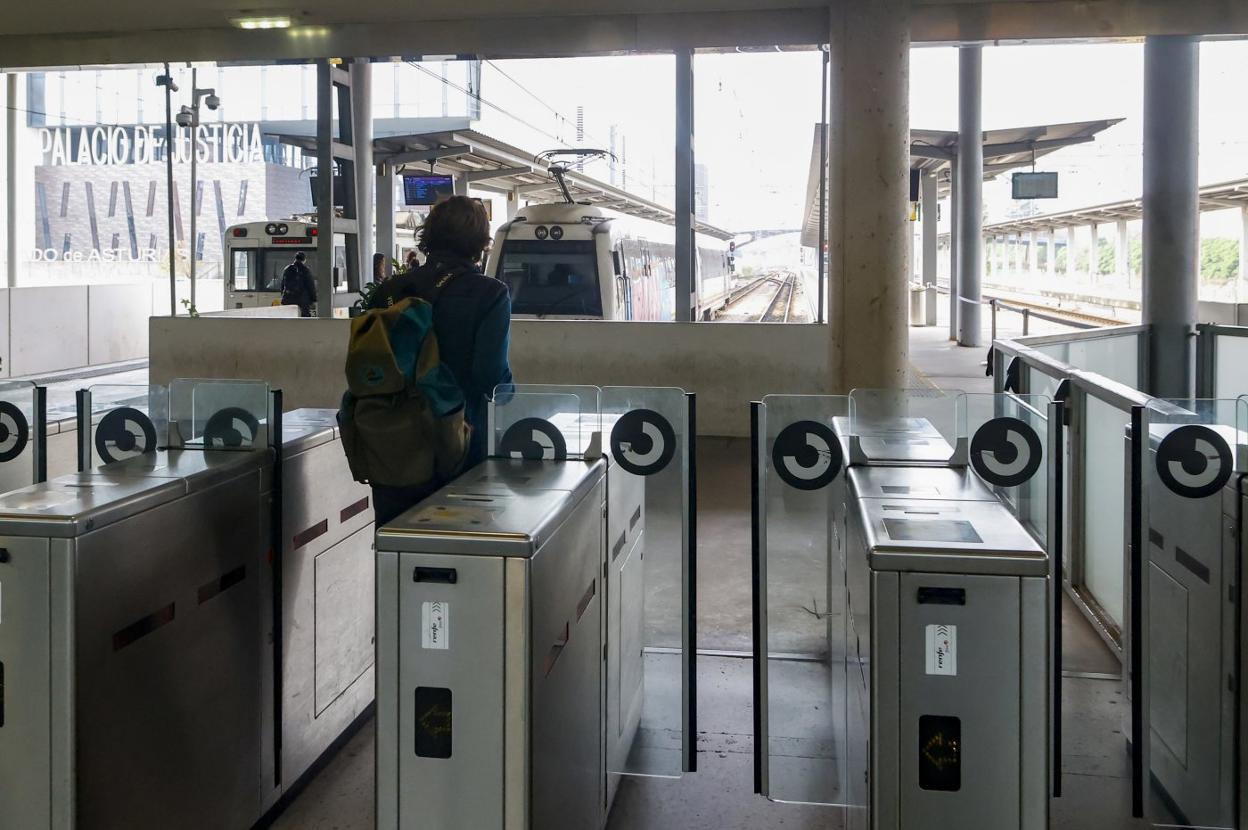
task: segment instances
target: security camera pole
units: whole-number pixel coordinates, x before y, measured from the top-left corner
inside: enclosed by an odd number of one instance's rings
[[[200,102],[203,98],[207,107],[215,111],[219,106],[219,100],[212,88],[201,89],[197,87],[197,68],[192,67],[192,105],[188,108],[184,106],[178,122],[183,123],[183,116],[189,116],[190,138],[190,159],[191,163],[190,196],[190,307],[196,309],[196,276],[198,253],[198,238],[196,229],[198,208],[197,165],[197,134],[200,123]]]
[[[164,74],[156,77],[156,85],[165,87],[166,119],[165,146],[165,155],[167,174],[167,209],[170,293],[170,316],[177,316],[175,226],[173,188],[173,124],[171,94],[178,91],[178,87],[173,81],[169,64],[164,63]]]

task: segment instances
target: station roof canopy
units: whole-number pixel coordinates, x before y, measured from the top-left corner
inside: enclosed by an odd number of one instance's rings
[[[558,185],[549,171],[549,163],[529,152],[467,128],[405,135],[387,135],[373,139],[375,164],[389,163],[400,169],[408,165],[426,172],[432,167],[433,171],[464,178],[475,189],[506,194],[513,191],[531,201],[551,201],[562,198]],[[564,177],[573,200],[673,226],[676,214],[673,209],[574,170],[569,170]],[[276,134],[281,142],[315,153],[317,141],[313,135]],[[695,222],[696,232],[723,240],[732,240],[734,233],[703,222]]]
[[[1094,141],[1098,134],[1123,121],[1121,118],[992,130],[983,132],[984,178],[990,180],[1005,172],[1032,164],[1035,160],[1065,147]],[[940,196],[947,195],[951,184],[952,161],[956,159],[958,151],[958,135],[957,131],[925,130],[911,130],[911,169],[936,174]],[[818,247],[818,231],[822,218],[818,197],[820,150],[822,131],[821,126],[816,123],[807,188],[807,206],[802,236],[802,246]]]
[[[1143,214],[1143,197],[1060,212],[1038,215],[985,225],[984,232],[990,234],[1022,233],[1127,221],[1140,219]],[[1227,209],[1248,208],[1248,177],[1205,186],[1199,189],[1199,210],[1206,212]]]

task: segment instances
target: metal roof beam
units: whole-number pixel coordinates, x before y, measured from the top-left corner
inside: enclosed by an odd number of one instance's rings
[[[527,166],[523,167],[513,167],[475,171],[462,174],[461,179],[466,182],[473,183],[523,174],[532,172],[532,166]]]
[[[452,146],[427,149],[406,151],[382,157],[380,161],[396,165],[407,163],[434,161],[444,158],[472,153],[472,148],[464,145],[452,145]]]
[[[949,150],[931,145],[912,143],[910,147],[910,155],[913,157],[946,161],[951,161],[956,159],[956,153]]]
[[[1089,143],[1096,140],[1096,135],[1085,135],[1062,138],[1050,139],[1028,140],[990,145],[984,145],[983,150],[985,158],[1031,152],[1047,151],[1084,143]]]

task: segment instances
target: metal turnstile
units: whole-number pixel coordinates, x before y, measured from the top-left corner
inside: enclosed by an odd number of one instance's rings
[[[0,663],[4,664],[3,724],[0,728],[0,778],[6,794],[0,827],[244,827],[254,822],[260,810],[262,679],[266,658],[260,617],[262,577],[269,548],[269,513],[266,506],[272,455],[263,441],[251,451],[205,450],[202,427],[211,414],[188,410],[181,415],[186,445],[12,492],[0,498],[0,581],[5,607],[0,623]],[[262,387],[255,399],[267,407],[267,390]]]
[[[384,828],[437,826],[447,830],[489,827],[601,827],[605,821],[603,691],[602,567],[605,557],[606,462],[497,461],[468,472],[465,485],[452,484],[378,532],[378,826]]]
[[[1060,539],[1060,468],[1054,470],[1050,424],[1061,423],[1061,404],[1019,396],[856,391],[850,396],[769,396],[753,407],[756,701],[756,790],[773,800],[839,806],[849,827],[902,830],[939,826],[1046,828],[1060,733],[1056,728],[1053,566],[1048,540]]]
[[[66,722],[66,734],[103,729],[111,742],[65,742],[54,719],[49,731],[0,719],[0,787],[19,786],[31,775],[52,782],[51,795],[33,786],[10,826],[27,828],[45,800],[54,806],[40,827],[99,827],[102,815],[125,827],[247,827],[255,823],[365,713],[373,698],[373,599],[372,512],[368,490],[350,479],[331,410],[297,410],[280,417],[280,394],[252,382],[176,381],[168,387],[94,387],[79,394],[78,455],[101,466],[46,484],[50,493],[20,491],[1,504],[0,533],[45,533],[55,557],[38,566],[27,556],[18,576],[46,580],[53,566],[64,568],[31,616],[11,612],[16,583],[0,561],[5,614],[0,618],[0,662],[9,665],[6,699],[10,714],[28,692],[30,652],[11,653],[45,613],[63,613],[78,620],[66,643],[32,658],[56,660],[58,647],[79,656],[59,678],[53,665],[50,684],[68,683],[76,718]],[[115,613],[135,616],[141,638],[108,658],[82,646],[100,635],[84,621],[83,608],[113,623],[111,596],[126,597]],[[100,669],[135,675],[121,697],[94,693],[111,678]],[[47,742],[44,767],[24,765],[26,742]],[[41,773],[48,763],[68,772],[59,778]],[[73,564],[85,552],[93,558],[89,570]],[[136,612],[145,602],[157,610],[146,617]],[[8,828],[8,810],[0,811],[0,828]],[[178,548],[170,557],[162,539]],[[136,718],[152,726],[130,728]],[[90,727],[76,726],[89,713]]]
[[[470,828],[497,825],[519,828],[602,827],[622,777],[632,775],[675,777],[694,768],[693,569],[693,397],[680,390],[582,387],[510,387],[498,390],[490,415],[490,459],[378,533],[379,826]]]
[[[1248,631],[1244,627],[1245,518],[1248,514],[1248,400],[1155,400],[1133,412],[1129,444],[1133,464],[1132,525],[1129,551],[1129,607],[1126,643],[1127,693],[1132,705],[1125,733],[1130,744],[1136,814],[1157,827],[1236,829],[1248,826],[1248,786],[1243,773],[1248,735],[1248,711],[1244,710],[1240,656]]]

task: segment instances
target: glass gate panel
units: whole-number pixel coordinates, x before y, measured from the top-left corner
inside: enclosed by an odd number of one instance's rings
[[[31,382],[3,381],[0,385],[0,493],[22,488],[41,481],[46,474],[46,469],[41,469],[41,458],[46,467],[46,434],[43,390]]]
[[[756,789],[774,801],[866,807],[867,717],[865,647],[851,619],[846,567],[845,476],[851,403],[848,397],[775,395],[755,405],[755,615],[756,685],[755,716]],[[861,585],[859,604],[866,604],[869,592]]]
[[[948,463],[953,456],[957,436],[959,393],[947,393],[933,389],[891,389],[887,390],[854,390],[850,395],[848,430],[839,425],[840,431],[849,435],[850,463],[857,463],[897,461],[911,463]]]
[[[607,688],[608,770],[610,774],[675,777],[694,769],[695,624],[692,593],[695,571],[696,541],[691,537],[693,500],[691,463],[694,437],[690,395],[677,388],[606,387],[601,391],[603,448],[613,458],[608,480],[607,581]]]
[[[597,387],[509,385],[496,388],[490,408],[491,417],[489,451],[491,456],[533,460],[564,460],[570,458],[583,458],[594,446],[594,442],[603,440],[599,418],[599,403],[600,391]]]
[[[965,464],[1000,497],[1029,532],[1043,545],[1049,537],[1050,509],[1049,491],[1051,487],[1049,457],[1051,450],[1049,411],[1050,399],[1040,395],[998,394],[972,394],[961,394],[958,400],[958,461]]]
[[[1143,410],[1140,526],[1136,532],[1143,550],[1134,560],[1140,571],[1132,610],[1141,617],[1132,630],[1140,660],[1132,697],[1144,751],[1137,754],[1136,782],[1143,790],[1144,813],[1157,827],[1236,828],[1236,791],[1239,785],[1236,730],[1239,703],[1238,626],[1242,580],[1239,570],[1242,528],[1244,429],[1248,424],[1248,407],[1233,400],[1196,400],[1153,401]]]
[[[94,385],[79,395],[80,467],[88,469],[121,461],[167,446],[169,430],[169,392],[167,387],[158,385]]]
[[[272,444],[269,433],[271,398],[268,384],[260,381],[180,379],[172,381],[169,387],[169,446],[191,449],[220,450],[248,450]]]

